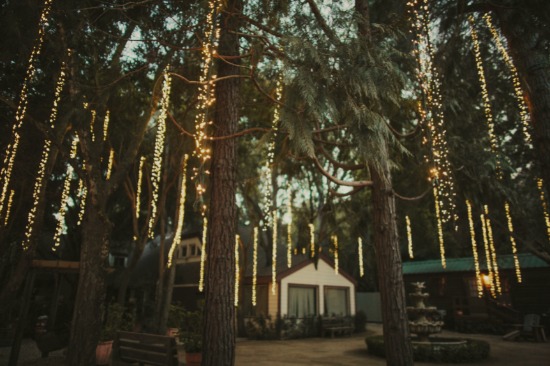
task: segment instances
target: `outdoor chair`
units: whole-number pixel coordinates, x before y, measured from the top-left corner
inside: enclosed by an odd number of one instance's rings
[[[503,338],[505,340],[515,340],[519,338],[533,339],[537,342],[546,342],[546,337],[544,329],[544,326],[540,325],[540,316],[536,314],[526,314],[524,318],[523,324],[514,324],[513,327],[517,328],[512,331],[504,335]]]

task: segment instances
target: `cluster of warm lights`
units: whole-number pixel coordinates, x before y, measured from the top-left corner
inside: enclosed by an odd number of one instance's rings
[[[206,260],[206,246],[207,236],[208,220],[206,216],[204,216],[203,219],[202,240],[201,251],[200,266],[199,287],[199,291],[203,293],[204,287],[205,264]]]
[[[160,103],[160,113],[158,117],[154,153],[154,157],[151,175],[152,192],[151,207],[151,213],[148,228],[148,237],[152,239],[154,236],[154,224],[156,220],[158,196],[159,196],[160,184],[164,146],[166,134],[166,121],[168,110],[171,86],[171,77],[168,71],[169,66],[168,65],[164,73],[164,79],[162,89],[162,97]]]
[[[180,188],[178,205],[176,230],[175,230],[173,243],[170,249],[168,257],[167,268],[171,267],[173,260],[173,256],[175,252],[181,241],[181,236],[183,229],[184,224],[185,206],[186,194],[187,172],[188,155],[185,153],[182,165],[181,180],[181,184]],[[141,160],[140,165],[141,167]]]
[[[86,187],[83,179],[79,179],[78,196],[80,200],[80,208],[78,216],[78,220],[77,225],[81,225],[82,221],[83,221],[86,205],[87,189]]]
[[[521,283],[522,281],[521,269],[519,261],[516,243],[514,236],[514,229],[510,211],[509,203],[507,201],[505,204],[505,211],[507,220],[507,224],[510,235],[510,239],[514,261],[516,276],[518,283]]]
[[[277,239],[278,241],[277,232],[277,211],[273,209],[272,216],[272,271],[272,284],[271,288],[272,290],[272,294],[276,294],[276,286],[277,264]]]
[[[485,114],[491,148],[496,157],[496,162],[497,176],[500,180],[502,177],[502,170],[500,156],[498,152],[498,143],[494,129],[494,122],[492,110],[488,92],[482,56],[481,57],[480,45],[477,33],[474,26],[475,22],[475,19],[471,14],[468,18],[470,26],[472,41],[473,45],[478,76],[481,88]]]
[[[11,212],[12,202],[13,204],[13,198],[15,191],[12,189],[11,189],[9,194],[7,207],[4,219],[4,226],[7,226],[8,224]]]
[[[240,275],[239,270],[240,272],[239,265],[239,245],[240,237],[237,233],[236,235],[235,242],[235,278],[234,293],[234,306],[238,307],[239,299],[239,289]]]
[[[494,239],[491,222],[489,217],[489,213],[488,206],[484,205],[483,207],[485,216],[486,224],[487,235],[489,243],[493,270],[495,279],[496,288],[498,293],[501,294],[502,292],[500,278],[499,270],[496,251],[494,243]]]
[[[544,217],[546,225],[548,238],[550,239],[550,216],[548,212],[548,205],[546,195],[544,190],[543,179],[539,178],[538,180],[537,178],[537,187],[539,191],[541,203],[542,203]]]
[[[408,245],[408,250],[409,258],[412,259],[414,258],[413,247],[412,234],[411,229],[411,225],[409,215],[405,216],[406,226],[407,235]]]
[[[473,257],[474,261],[476,277],[476,282],[479,299],[483,296],[483,290],[482,275],[481,275],[479,259],[477,247],[477,243],[475,235],[475,228],[473,218],[471,203],[466,199],[467,210],[469,225],[471,241]]]
[[[363,246],[362,239],[360,236],[358,239],[358,251],[359,267],[359,271],[360,277],[363,277],[364,275],[364,269],[363,250]]]
[[[339,248],[338,239],[337,235],[333,235],[332,234],[331,239],[333,245],[334,253],[334,266],[335,274],[338,274],[339,272]]]
[[[35,179],[33,194],[33,204],[31,210],[29,211],[25,233],[25,238],[22,246],[26,251],[30,246],[30,241],[33,234],[36,212],[37,212],[46,172],[47,160],[48,162],[51,146],[51,142],[47,137],[44,142],[41,158],[39,165],[38,173]],[[55,87],[54,98],[49,120],[49,124],[52,131],[53,131],[56,119],[57,119],[58,105],[61,98],[61,93],[65,84],[66,68],[65,63],[62,63],[60,73]],[[8,207],[11,206],[9,199],[8,201]]]
[[[309,227],[310,235],[310,255],[312,259],[315,255],[315,232],[314,225],[315,224],[311,223],[307,226]]]
[[[443,225],[440,213],[440,203],[438,195],[438,190],[434,185],[433,190],[434,198],[436,215],[438,239],[440,252],[441,262],[443,268],[446,268],[445,249],[444,244]]]
[[[56,228],[53,239],[54,243],[52,250],[55,252],[60,245],[60,241],[63,230],[65,226],[65,218],[66,210],[68,205],[70,190],[71,183],[73,172],[73,168],[71,164],[68,163],[66,173],[61,196],[60,205],[57,217],[57,223]],[[72,142],[71,147],[70,158],[75,160],[77,152],[78,140],[76,137]]]
[[[287,267],[290,268],[292,264],[292,194],[290,186],[289,186],[287,190],[288,201],[287,204],[287,212],[289,223],[288,221],[287,230]]]
[[[110,113],[111,112],[107,111],[104,119],[103,132],[103,141],[106,141],[108,136],[108,131],[110,119]]]
[[[273,176],[274,164],[276,141],[278,133],[280,118],[280,104],[276,104],[275,106],[272,123],[272,129],[273,133],[269,142],[267,155],[266,164],[263,170],[263,180],[266,186],[263,196],[263,206],[266,214],[264,216],[267,218],[265,223],[266,227],[272,225],[269,213],[272,209],[274,205],[273,198],[274,193],[273,188]],[[276,87],[276,100],[279,101],[282,99],[282,84],[280,79],[278,79]]]
[[[430,14],[427,0],[412,0],[407,3],[413,26],[411,30],[414,35],[414,51],[418,64],[416,71],[418,80],[425,99],[425,105],[419,104],[419,110],[421,118],[421,123],[425,126],[426,134],[422,142],[429,147],[431,154],[425,157],[426,163],[432,166],[430,177],[438,192],[437,197],[440,210],[440,220],[444,223],[452,221],[456,222],[458,218],[456,211],[456,192],[449,160],[449,152],[444,121],[443,105],[441,91],[441,82],[439,74],[434,65],[434,51],[429,34],[430,26],[429,22]]]
[[[258,227],[254,227],[253,238],[253,267],[252,290],[252,305],[256,307],[257,299],[257,271],[258,243],[258,237],[259,231]]]
[[[490,287],[491,295],[496,298],[496,294],[494,280],[494,275],[492,263],[492,256],[490,250],[490,246],[488,236],[487,228],[486,223],[485,216],[483,213],[480,215],[480,219],[482,226],[482,230],[484,246],[488,276]]]
[[[90,128],[91,138],[94,143],[95,141],[95,123],[97,115],[96,111],[95,110],[91,110],[91,117]]]
[[[200,164],[199,168],[194,168],[193,180],[197,180],[196,187],[197,201],[202,203],[202,198],[205,192],[204,178],[202,174],[209,174],[206,165],[211,157],[211,149],[208,145],[208,134],[207,127],[213,123],[209,120],[208,113],[211,106],[215,103],[214,86],[213,80],[216,76],[212,74],[212,67],[213,59],[217,52],[217,44],[220,32],[217,23],[217,15],[221,11],[222,5],[222,0],[209,0],[209,10],[206,20],[206,27],[204,37],[204,43],[202,49],[202,57],[203,61],[200,79],[200,85],[198,100],[198,113],[195,120],[195,145],[194,156],[198,158]],[[201,205],[201,214],[206,216],[206,205]]]
[[[106,180],[110,180],[111,175],[114,162],[114,151],[111,147],[109,154],[109,157],[107,169],[106,176]]]
[[[135,202],[136,218],[139,218],[140,214],[141,202],[141,195],[143,176],[143,171],[145,162],[145,158],[143,155],[141,158],[140,156],[140,161],[138,169],[138,176],[136,192]]]
[[[44,40],[45,30],[51,8],[52,0],[45,0],[39,20],[38,27],[38,34],[29,58],[26,73],[23,84],[16,113],[16,120],[12,127],[12,140],[6,150],[6,154],[0,175],[2,185],[0,189],[0,216],[3,212],[6,204],[6,197],[10,183],[14,163],[20,141],[20,132],[25,116],[28,104],[28,94],[29,84],[32,80],[36,72],[36,68],[35,64],[41,51]],[[6,211],[11,211],[11,207],[8,199]],[[6,212],[5,216],[9,216]]]

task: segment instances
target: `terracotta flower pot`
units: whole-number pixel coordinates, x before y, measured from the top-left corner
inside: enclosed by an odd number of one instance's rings
[[[108,365],[111,357],[113,340],[112,342],[112,339],[111,341],[99,342],[96,348],[96,365]]]
[[[187,353],[185,354],[186,364],[188,366],[199,366],[201,365],[202,357],[202,353]]]

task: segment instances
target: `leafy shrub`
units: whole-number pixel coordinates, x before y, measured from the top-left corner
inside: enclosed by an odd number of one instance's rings
[[[196,311],[183,311],[181,314],[181,327],[179,333],[179,337],[183,344],[186,352],[191,353],[198,353],[202,352],[202,331],[203,311],[202,307]]]
[[[105,315],[105,320],[102,327],[100,335],[100,341],[109,341],[114,339],[117,331],[128,331],[133,329],[135,318],[135,314],[128,312],[126,308],[122,305],[117,303],[111,303],[107,308]]]
[[[464,363],[473,362],[485,359],[489,356],[490,346],[488,342],[470,339],[463,339],[467,342],[463,344],[454,344],[442,345],[437,343],[431,344],[423,344],[413,343],[413,353],[414,361],[421,362],[456,363]],[[383,336],[370,336],[365,339],[367,347],[369,353],[381,357],[385,357],[385,350]]]

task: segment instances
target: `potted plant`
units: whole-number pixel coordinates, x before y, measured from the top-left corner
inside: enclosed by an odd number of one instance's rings
[[[100,339],[96,349],[96,365],[108,365],[112,351],[112,344],[118,330],[131,330],[133,325],[134,319],[133,315],[127,312],[123,305],[117,303],[113,303],[108,306],[106,313],[105,320],[102,327],[100,335]]]
[[[170,305],[169,310],[167,322],[167,330],[166,335],[174,337],[178,337],[180,326],[181,328],[185,314],[185,310],[183,306],[178,303]]]
[[[200,366],[202,359],[202,322],[203,314],[202,309],[195,311],[184,311],[182,319],[181,327],[179,332],[179,336],[185,350],[186,366]]]

